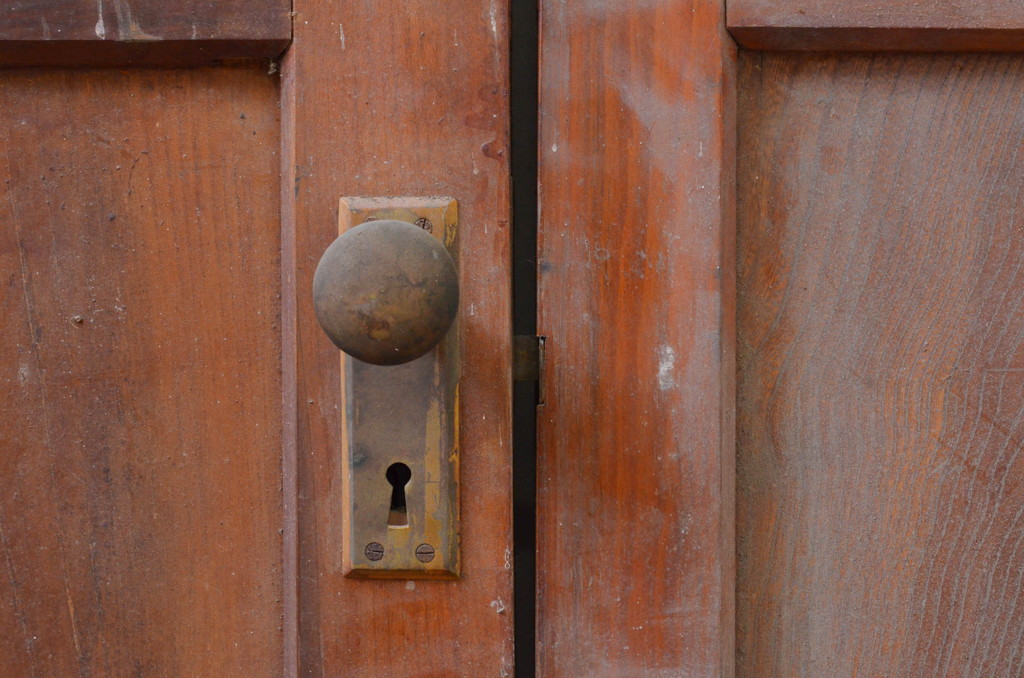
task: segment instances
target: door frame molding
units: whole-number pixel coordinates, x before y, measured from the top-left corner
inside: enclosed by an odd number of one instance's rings
[[[0,67],[190,67],[242,60],[278,58],[290,43],[292,26],[290,0],[220,0],[214,3],[194,0],[162,0],[158,3],[137,3],[134,12],[127,1],[115,0],[106,4],[89,0],[57,0],[48,2],[25,2],[0,12]]]

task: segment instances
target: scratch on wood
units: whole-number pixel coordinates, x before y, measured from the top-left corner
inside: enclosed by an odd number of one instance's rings
[[[101,39],[105,39],[106,35],[106,31],[104,21],[103,0],[97,0],[98,20],[95,26],[95,34]]]
[[[71,624],[73,639],[77,655],[80,661],[83,657],[82,649],[79,638],[77,619],[76,615],[67,570],[62,572],[63,576],[66,602],[69,613]]]
[[[130,42],[149,42],[162,40],[159,36],[152,35],[144,31],[134,18],[127,0],[113,0],[117,17],[118,25],[119,39]]]
[[[497,9],[494,2],[491,2],[489,9],[489,17],[491,32],[496,42],[499,38],[497,19]]]
[[[44,438],[46,449],[53,449],[51,440],[50,427],[51,415],[46,394],[46,382],[39,353],[39,345],[36,332],[35,307],[31,284],[31,275],[21,227],[21,216],[12,193],[8,192],[8,200],[13,218],[14,235],[19,257],[29,343],[39,386],[39,395],[43,416]],[[65,555],[63,536],[58,522],[57,533],[60,538],[59,545],[63,568]],[[56,484],[52,464],[50,470],[51,485],[56,495]],[[77,631],[75,631],[76,648],[78,647]],[[9,158],[8,159],[8,173],[11,173]]]
[[[0,519],[0,545],[2,545],[8,572],[8,577],[12,593],[14,614],[22,631],[23,640],[27,653],[32,654],[33,644],[30,638],[27,623],[22,608],[18,592],[19,586],[15,574],[14,565],[11,556],[11,549],[3,527],[2,519]],[[31,676],[35,676],[34,663],[30,663]]]
[[[673,371],[675,367],[676,355],[672,346],[665,345],[659,348],[659,363],[657,377],[659,387],[662,391],[666,391],[675,387],[676,383]]]

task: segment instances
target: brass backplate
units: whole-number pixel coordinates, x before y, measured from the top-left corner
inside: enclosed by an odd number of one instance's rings
[[[343,454],[346,477],[343,510],[343,565],[346,576],[356,578],[457,579],[459,575],[459,452],[458,429],[460,362],[460,326],[457,318],[443,341],[426,355],[403,365],[379,366],[361,362],[342,353],[343,395]],[[340,203],[339,233],[374,219],[400,220],[418,225],[442,242],[448,249],[458,268],[457,202],[446,197],[344,197]],[[387,476],[389,467],[404,463],[412,474],[404,488],[405,514],[393,511],[394,486]]]

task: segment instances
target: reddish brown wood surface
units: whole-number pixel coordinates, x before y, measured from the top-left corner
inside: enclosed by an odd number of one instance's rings
[[[295,162],[286,161],[285,185],[294,187],[294,201],[285,207],[286,228],[294,236],[295,282],[286,293],[294,297],[297,358],[300,618],[302,675],[443,677],[512,676],[510,374],[509,194],[507,114],[506,3],[426,0],[391,4],[368,0],[339,3],[296,0],[295,42],[283,65],[286,83],[286,145]],[[352,580],[342,576],[341,382],[337,350],[318,327],[312,308],[311,280],[318,259],[337,234],[339,196],[446,195],[459,200],[461,252],[461,316],[464,361],[460,395],[462,575],[460,582]]]
[[[1024,58],[997,56],[870,56],[824,57],[747,54],[742,62],[739,92],[739,261],[738,674],[762,676],[1020,676],[1024,670],[1024,557],[1024,465],[1021,440],[1024,409],[1024,239],[1023,109]]]
[[[546,678],[588,676],[600,678],[733,675],[733,267],[733,44],[724,31],[724,8],[718,1],[632,4],[564,1],[543,3],[541,40],[540,246],[539,331],[546,336],[545,404],[539,413],[538,490],[538,674]]]
[[[730,32],[743,47],[764,50],[1015,51],[1024,50],[1024,5],[1017,0],[972,0],[960,2],[945,0],[845,0],[731,0],[728,4],[728,23]]]
[[[278,104],[275,81],[259,69],[169,72],[5,72],[0,79],[0,319],[0,574],[0,673],[6,676],[281,676],[280,345],[278,323]]]
[[[190,65],[235,58],[276,58],[283,50],[291,36],[290,0],[87,0],[15,0],[0,7],[0,65]]]

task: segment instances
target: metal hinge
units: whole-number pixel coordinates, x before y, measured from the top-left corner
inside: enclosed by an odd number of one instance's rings
[[[542,366],[544,337],[529,335],[513,335],[513,381],[540,381]]]
[[[519,382],[533,382],[537,383],[536,392],[536,401],[538,406],[545,405],[543,375],[545,356],[544,352],[546,337],[529,335],[513,335],[513,380]]]

